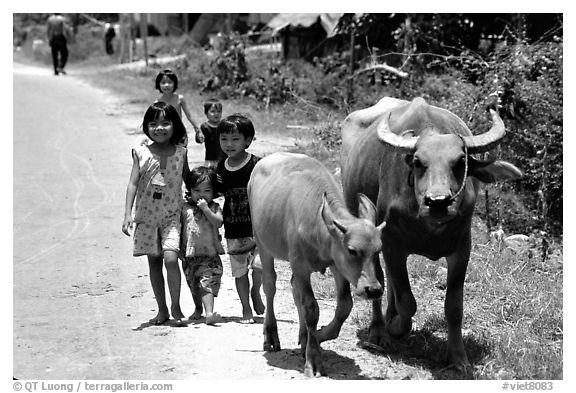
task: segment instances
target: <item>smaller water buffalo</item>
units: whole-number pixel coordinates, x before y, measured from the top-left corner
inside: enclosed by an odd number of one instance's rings
[[[373,259],[381,250],[381,235],[384,224],[375,227],[376,208],[364,194],[359,194],[358,218],[352,215],[345,206],[342,190],[325,167],[316,160],[301,154],[275,153],[260,160],[254,168],[248,186],[248,191],[254,236],[259,249],[263,267],[263,286],[266,297],[266,309],[264,325],[264,351],[280,351],[280,344],[273,304],[276,290],[276,275],[273,258],[289,261],[292,269],[291,282],[294,300],[299,316],[299,343],[305,356],[305,375],[309,377],[325,375],[321,354],[320,343],[338,337],[342,325],[350,313],[352,306],[350,283],[355,287],[357,294],[367,299],[380,298],[384,290],[375,275]],[[334,318],[329,324],[317,331],[319,308],[312,289],[310,278],[312,272],[324,272],[328,266],[331,270],[335,279],[337,302]]]

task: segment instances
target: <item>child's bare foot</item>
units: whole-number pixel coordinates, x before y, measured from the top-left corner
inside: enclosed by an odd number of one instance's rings
[[[239,322],[242,324],[252,324],[254,323],[253,314],[251,309],[246,309],[248,310],[243,310],[243,315]]]
[[[205,323],[208,325],[213,325],[218,322],[220,321],[221,317],[218,313],[214,312],[209,314],[207,312]]]
[[[185,317],[181,310],[179,305],[177,306],[172,306],[171,309],[172,316],[176,321],[177,324],[183,324],[184,322]]]
[[[159,312],[155,317],[149,320],[149,324],[150,323],[154,325],[161,325],[167,321],[169,320],[169,313]]]
[[[194,313],[191,315],[189,319],[193,320],[197,320],[201,318],[202,316],[203,309],[195,309]]]
[[[252,288],[251,293],[252,302],[254,307],[254,310],[258,316],[263,314],[265,310],[265,306],[263,303],[259,290],[255,290],[255,288]]]

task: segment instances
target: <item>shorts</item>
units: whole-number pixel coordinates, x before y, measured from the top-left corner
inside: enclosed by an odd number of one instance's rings
[[[182,265],[188,286],[193,290],[199,290],[202,295],[209,293],[213,294],[216,297],[219,291],[223,272],[223,266],[219,255],[212,256],[204,256],[188,257],[184,259]]]
[[[134,245],[133,256],[140,256],[144,255],[155,256],[162,256],[164,251],[172,251],[179,252],[181,225],[179,216],[175,216],[164,222],[161,226],[155,226],[143,223],[136,223],[133,236],[134,240]]]
[[[230,259],[231,270],[233,278],[238,278],[243,276],[248,273],[248,269],[262,269],[262,266],[258,251],[253,237],[244,237],[246,238],[230,239],[226,239],[227,245],[227,249]]]

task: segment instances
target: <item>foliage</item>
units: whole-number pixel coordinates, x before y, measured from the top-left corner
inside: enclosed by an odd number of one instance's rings
[[[283,103],[290,100],[293,80],[286,78],[280,71],[281,64],[278,60],[265,58],[261,60],[256,59],[249,65],[247,61],[246,46],[245,38],[235,33],[227,35],[219,35],[217,43],[213,49],[211,58],[207,66],[203,69],[205,78],[202,82],[202,91],[207,92],[218,92],[222,98],[235,97],[250,97],[268,106],[273,103]]]
[[[512,47],[503,47],[496,52],[492,66],[486,74],[485,82],[492,81],[494,90],[498,95],[502,114],[508,120],[507,125],[510,135],[502,150],[508,158],[514,158],[525,173],[525,179],[520,185],[519,190],[528,209],[538,214],[538,219],[532,227],[557,233],[562,230],[563,190],[563,109],[563,61],[562,40],[552,43],[533,45],[521,43]]]
[[[243,44],[237,35],[233,34],[231,35],[222,35],[220,44],[215,51],[215,56],[210,62],[212,77],[207,83],[206,88],[208,90],[216,88],[228,89],[232,89],[239,86],[244,82],[249,79],[248,69],[246,63],[244,48]]]

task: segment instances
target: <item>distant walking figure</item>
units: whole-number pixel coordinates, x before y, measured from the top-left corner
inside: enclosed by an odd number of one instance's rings
[[[61,14],[55,13],[48,18],[47,23],[47,35],[49,44],[51,48],[52,59],[53,61],[54,74],[58,75],[59,73],[66,74],[64,68],[68,59],[67,36],[67,24],[65,19]]]
[[[104,36],[105,43],[105,50],[108,55],[112,55],[114,52],[113,44],[112,42],[116,35],[115,29],[113,25],[109,23],[105,23],[105,38]]]

